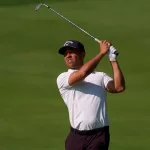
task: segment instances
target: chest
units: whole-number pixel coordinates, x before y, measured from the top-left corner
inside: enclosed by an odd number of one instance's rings
[[[85,78],[82,82],[78,83],[75,87],[76,90],[87,94],[94,94],[104,92],[103,83],[103,82],[102,78],[97,76],[93,74]]]

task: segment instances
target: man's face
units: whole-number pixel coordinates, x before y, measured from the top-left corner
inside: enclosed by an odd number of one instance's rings
[[[83,61],[85,54],[85,53],[75,49],[70,48],[66,49],[66,50],[64,54],[64,59],[67,66],[71,69],[78,69],[83,65]]]

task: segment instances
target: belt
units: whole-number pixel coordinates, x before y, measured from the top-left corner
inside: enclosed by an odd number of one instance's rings
[[[108,131],[109,133],[109,126],[105,126],[105,127],[93,129],[91,130],[78,130],[71,127],[70,126],[70,131],[73,133],[81,135],[91,135],[101,132]]]

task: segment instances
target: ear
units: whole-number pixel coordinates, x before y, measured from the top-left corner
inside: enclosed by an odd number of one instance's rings
[[[82,52],[81,55],[83,58],[85,57],[86,53],[84,52]]]

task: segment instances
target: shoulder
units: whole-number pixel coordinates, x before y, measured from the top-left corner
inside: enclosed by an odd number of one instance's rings
[[[100,77],[104,77],[106,74],[107,76],[107,74],[103,72],[98,72],[97,71],[93,72],[94,74]]]
[[[112,77],[107,74],[108,73],[102,72],[94,72],[96,73],[98,78],[99,78],[106,84],[111,80],[113,80]]]
[[[64,72],[60,74],[57,78],[57,84],[58,88],[70,88],[71,87],[68,82],[71,72]]]
[[[59,83],[68,73],[69,72],[64,72],[60,74],[59,74],[57,78],[57,83]]]
[[[93,72],[85,79],[94,83],[104,84],[103,83],[105,77],[105,74],[106,73],[102,72],[95,71]]]

